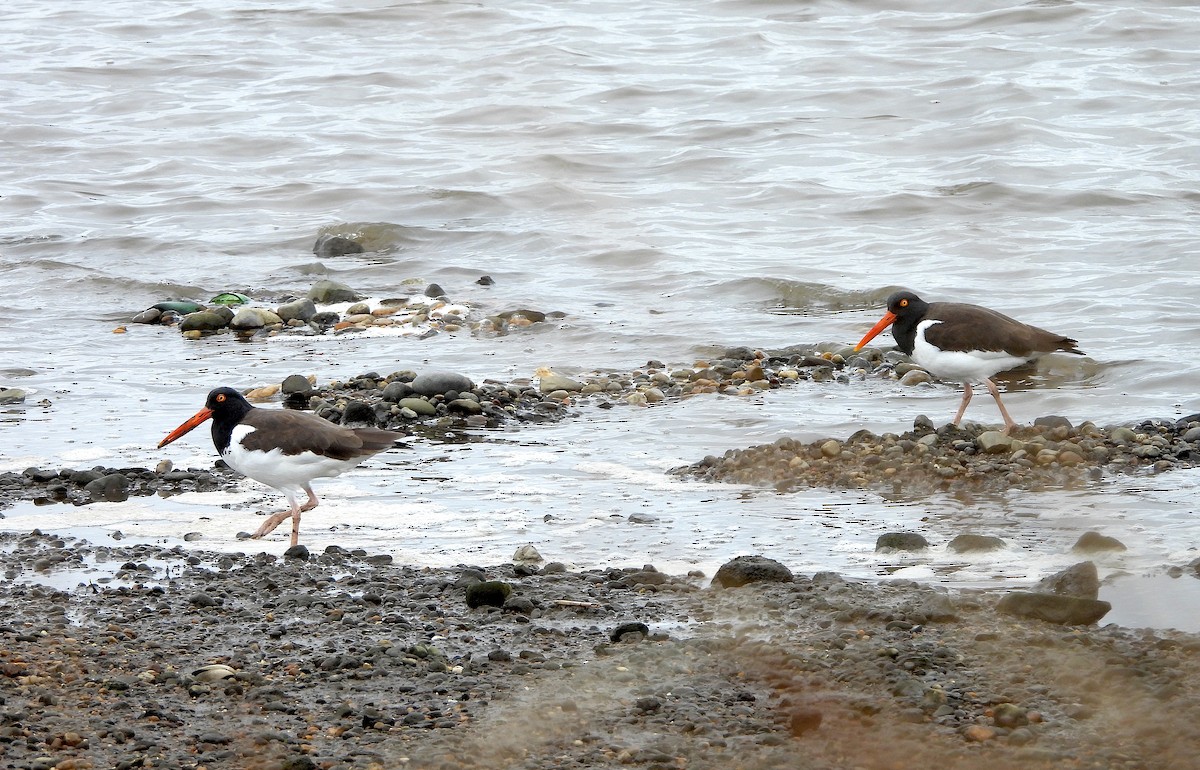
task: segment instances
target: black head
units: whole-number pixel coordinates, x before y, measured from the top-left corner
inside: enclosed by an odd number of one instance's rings
[[[248,412],[254,408],[238,390],[228,387],[221,387],[211,390],[206,400],[205,407],[212,412],[214,419],[221,421],[230,420],[237,422]]]
[[[899,318],[923,316],[929,305],[912,291],[902,290],[889,295],[887,302],[887,311]]]

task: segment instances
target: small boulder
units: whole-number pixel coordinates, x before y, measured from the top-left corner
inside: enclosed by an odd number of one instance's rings
[[[129,478],[119,473],[112,473],[87,483],[84,489],[90,495],[93,500],[111,502],[122,502],[128,499]]]
[[[285,322],[295,320],[306,322],[313,318],[317,311],[315,304],[311,299],[305,297],[281,305],[276,308],[276,314]]]
[[[427,396],[442,395],[453,390],[460,393],[473,390],[474,384],[470,379],[461,374],[446,372],[433,372],[418,374],[410,384],[412,391],[420,395]]]
[[[1005,541],[999,537],[971,534],[964,534],[954,537],[947,545],[947,549],[955,553],[983,552],[1001,549],[1005,547]]]
[[[1071,566],[1064,570],[1043,579],[1035,587],[1035,591],[1095,600],[1099,595],[1100,583],[1096,565],[1090,561],[1085,561]]]
[[[343,236],[324,233],[317,237],[313,247],[313,253],[320,258],[336,257],[351,254],[356,254],[365,252],[364,247],[356,241]]]
[[[181,332],[196,331],[213,331],[225,328],[229,320],[232,320],[232,314],[227,318],[216,310],[205,310],[185,315],[179,326]]]
[[[999,602],[996,607],[997,612],[1022,617],[1037,619],[1062,625],[1089,625],[1097,622],[1112,609],[1110,602],[1053,594],[1014,591],[1007,594]]]
[[[914,551],[929,548],[928,540],[918,533],[900,532],[898,533],[886,533],[878,537],[875,548],[876,552],[885,551]]]
[[[555,391],[578,392],[584,388],[585,384],[569,377],[553,373],[548,373],[539,377],[539,390],[543,393],[551,393]]]
[[[793,573],[784,565],[777,561],[761,556],[739,556],[721,566],[712,580],[712,584],[727,588],[738,587],[757,582],[792,582],[794,578]]]
[[[1095,531],[1089,531],[1080,536],[1072,548],[1072,552],[1085,553],[1095,553],[1109,551],[1126,551],[1127,547],[1115,538],[1103,535]]]
[[[475,583],[467,586],[465,592],[465,598],[468,607],[473,609],[485,606],[502,607],[512,591],[512,586],[502,581],[486,581]]]

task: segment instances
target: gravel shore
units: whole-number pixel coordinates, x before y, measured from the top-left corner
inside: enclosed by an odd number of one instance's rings
[[[789,576],[727,589],[705,577],[664,575],[649,565],[578,573],[553,564],[432,569],[391,564],[391,558],[332,547],[317,555],[299,547],[284,558],[252,553],[229,555],[143,545],[100,545],[35,533],[0,535],[0,559],[7,577],[0,587],[0,758],[11,768],[440,768],[910,768],[1193,768],[1200,740],[1200,637],[1176,632],[1059,625],[996,613],[998,593],[955,592],[909,582],[859,583],[829,573]]]

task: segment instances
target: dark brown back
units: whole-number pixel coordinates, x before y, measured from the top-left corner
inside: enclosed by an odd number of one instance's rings
[[[241,442],[247,449],[267,451],[278,448],[286,455],[295,455],[307,451],[339,460],[346,460],[369,456],[390,448],[399,440],[400,434],[373,428],[350,428],[339,426],[313,414],[288,410],[256,409],[245,416],[242,422],[256,429],[244,437]]]
[[[1014,356],[1028,358],[1037,354],[1059,351],[1082,355],[1075,340],[1019,321],[990,309],[968,304],[931,302],[925,320],[941,320],[947,322],[926,328],[925,339],[943,350],[970,350],[1002,351]]]

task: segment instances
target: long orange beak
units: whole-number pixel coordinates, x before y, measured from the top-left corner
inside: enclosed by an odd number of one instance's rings
[[[197,427],[212,417],[213,413],[211,409],[205,407],[169,434],[158,444],[158,449],[173,442]]]
[[[895,322],[897,316],[891,312],[885,312],[885,314],[880,320],[857,344],[854,349],[856,353],[871,340]]]

